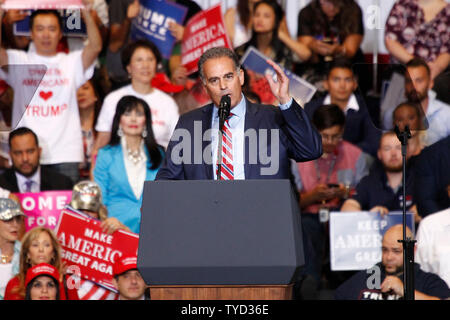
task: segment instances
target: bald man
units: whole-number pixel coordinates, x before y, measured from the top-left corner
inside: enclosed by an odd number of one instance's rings
[[[403,299],[404,294],[402,278],[403,272],[403,244],[397,241],[403,238],[403,226],[399,224],[391,227],[384,234],[382,242],[382,261],[370,269],[361,271],[354,275],[335,290],[335,300],[396,300]],[[415,300],[433,300],[446,299],[450,297],[450,290],[446,283],[436,274],[424,272],[416,262],[414,266],[415,286]],[[407,237],[412,237],[411,229],[407,228],[406,233]]]

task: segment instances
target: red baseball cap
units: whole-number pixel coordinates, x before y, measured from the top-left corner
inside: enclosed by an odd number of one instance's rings
[[[113,270],[114,276],[117,276],[122,274],[130,270],[137,269],[137,257],[135,256],[128,256],[126,257],[121,257],[116,260]]]
[[[53,266],[45,263],[41,263],[31,268],[27,271],[25,282],[25,287],[34,279],[39,276],[44,275],[45,275],[49,276],[53,278],[59,283],[59,273],[57,269]]]

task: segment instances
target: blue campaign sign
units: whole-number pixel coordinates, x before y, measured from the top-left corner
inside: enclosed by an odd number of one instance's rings
[[[81,17],[81,13],[79,9],[63,9],[58,11],[62,18],[63,22],[63,35],[73,37],[83,37],[87,36],[86,26]],[[27,10],[28,16],[24,19],[15,23],[13,33],[20,36],[29,36],[30,34],[29,21],[30,23],[30,16],[34,10]]]
[[[180,5],[162,0],[140,0],[140,4],[141,6],[139,14],[133,21],[131,31],[131,37],[133,40],[145,38],[149,40],[155,44],[164,58],[169,59],[176,40],[172,35],[168,27],[170,22],[175,22],[182,25],[187,12],[187,8]]]
[[[378,213],[362,211],[360,212],[331,212],[329,224],[330,234],[330,252],[331,270],[335,271],[354,270],[361,270],[369,268],[381,261],[381,250],[382,238],[384,234],[390,227],[398,224],[402,224],[402,212],[391,212],[383,217]],[[411,229],[414,235],[414,217],[412,213],[407,212],[407,226]]]
[[[276,74],[274,70],[266,61],[268,58],[265,56],[254,47],[250,46],[245,53],[241,59],[241,65],[245,67],[245,68],[261,75],[268,75],[272,76],[275,81],[276,77]],[[290,71],[282,68],[284,72],[289,79],[289,92],[298,103],[303,106],[310,101],[317,89],[311,84]]]

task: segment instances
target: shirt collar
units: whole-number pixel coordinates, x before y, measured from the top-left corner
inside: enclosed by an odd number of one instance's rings
[[[232,109],[231,108],[231,113],[239,118],[244,117],[245,115],[246,102],[243,94],[241,94],[241,99],[239,103]],[[213,112],[213,118],[215,121],[217,117],[218,119],[218,107],[214,105]]]
[[[437,102],[436,104],[436,94],[432,89],[428,90],[428,106],[426,116],[427,117],[431,116],[434,113],[439,109],[439,106]]]
[[[344,111],[346,114],[348,110],[351,109],[355,111],[359,111],[359,105],[355,95],[353,94],[352,94],[349,99],[346,109]],[[331,98],[329,94],[328,93],[323,102],[323,104],[331,104]]]
[[[35,183],[39,185],[40,185],[40,166],[38,166],[38,168],[34,174],[30,177],[26,177],[21,174],[17,171],[15,169],[15,173],[17,180],[17,182],[18,186],[22,186],[24,185],[26,181],[31,180]],[[19,188],[20,190],[20,187]]]

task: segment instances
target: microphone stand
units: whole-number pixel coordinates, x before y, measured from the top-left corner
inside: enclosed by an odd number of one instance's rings
[[[414,284],[414,248],[416,240],[406,236],[406,164],[407,142],[411,137],[411,133],[408,126],[405,126],[405,131],[401,131],[396,124],[394,130],[402,146],[402,174],[403,208],[403,240],[399,240],[397,241],[403,244],[403,267],[404,271],[403,276],[404,300],[415,300],[414,291],[415,291]]]

